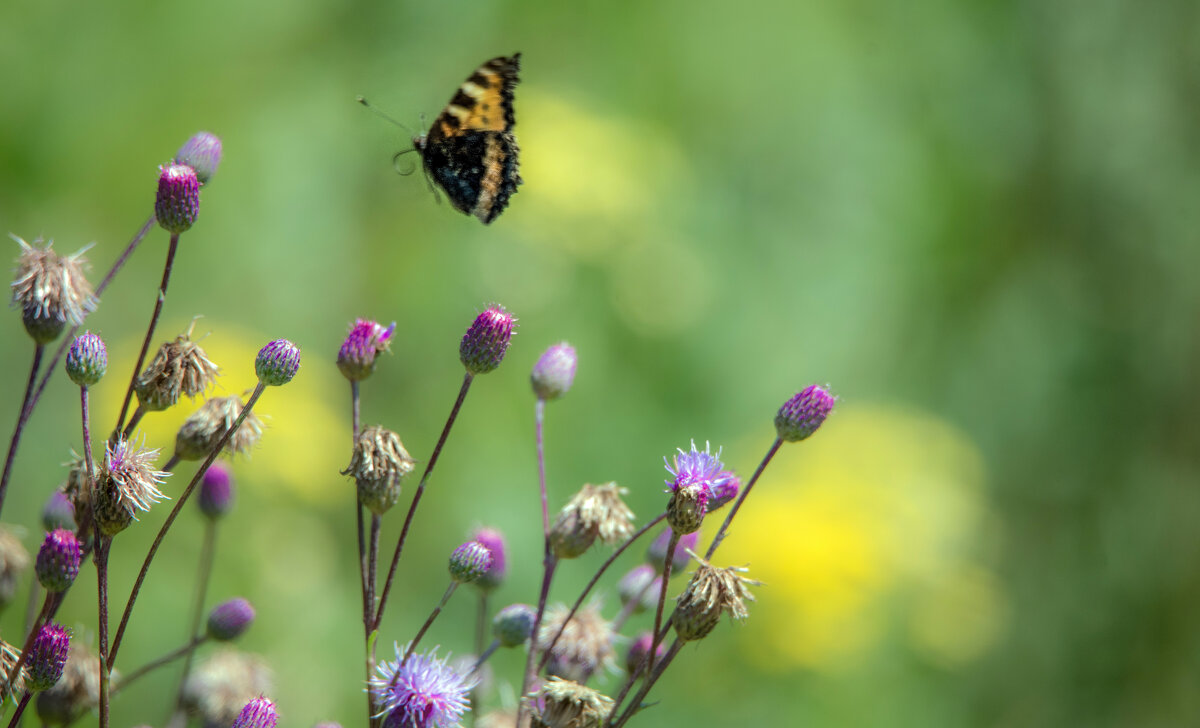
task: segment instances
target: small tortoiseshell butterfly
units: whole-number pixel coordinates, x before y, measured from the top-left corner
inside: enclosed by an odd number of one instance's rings
[[[493,58],[482,65],[463,83],[449,103],[434,121],[429,133],[413,138],[414,147],[421,157],[426,174],[444,190],[452,205],[465,214],[474,215],[485,224],[491,223],[504,209],[522,181],[518,173],[518,145],[512,131],[515,121],[513,106],[513,90],[518,81],[520,52],[508,57]]]

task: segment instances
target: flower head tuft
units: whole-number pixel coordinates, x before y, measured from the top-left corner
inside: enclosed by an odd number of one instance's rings
[[[52,249],[52,240],[42,246],[40,237],[31,244],[18,237],[12,236],[21,248],[15,276],[11,285],[13,306],[21,309],[23,322],[28,333],[37,342],[43,344],[53,341],[68,324],[74,326],[80,325],[87,314],[95,310],[97,303],[90,285],[82,271],[87,260],[82,256],[85,249],[68,256],[61,256]]]
[[[573,681],[552,677],[536,695],[534,702],[536,707],[531,724],[532,728],[599,728],[615,707],[614,701],[600,692]]]
[[[207,400],[191,415],[185,420],[176,435],[175,456],[183,460],[200,460],[208,455],[241,414],[245,405],[240,397],[232,395],[227,397],[215,397]],[[248,454],[261,439],[264,429],[262,421],[251,410],[238,428],[229,438],[222,451],[222,455]]]
[[[206,185],[216,171],[222,156],[222,144],[219,138],[213,134],[202,131],[192,136],[177,152],[174,159],[174,163],[191,167],[194,171],[198,181],[202,185]]]
[[[41,627],[30,648],[26,672],[26,689],[35,692],[46,690],[59,682],[62,676],[70,645],[70,634],[67,629],[56,623],[50,623]]]
[[[788,442],[795,442],[803,440],[812,435],[821,425],[833,409],[836,399],[825,389],[816,385],[811,385],[795,395],[782,405],[775,418],[775,425],[779,438]]]
[[[158,184],[155,206],[155,214],[160,226],[173,235],[177,235],[190,229],[198,217],[200,202],[199,190],[200,182],[195,169],[185,164],[170,164],[161,168]]]
[[[244,707],[232,724],[230,728],[275,728],[278,721],[278,714],[274,703],[265,697],[260,696],[250,700]]]
[[[188,332],[162,345],[151,362],[135,380],[134,386],[140,406],[147,411],[161,411],[176,404],[181,394],[191,398],[202,394],[213,385],[219,370],[199,345],[191,340]]]
[[[543,400],[551,400],[559,398],[570,390],[576,373],[577,359],[575,349],[564,341],[548,348],[537,361],[531,373],[531,383],[536,396]]]
[[[267,343],[258,353],[255,364],[256,373],[260,381],[267,386],[280,386],[291,381],[297,373],[300,367],[301,351],[296,345],[284,338]]]
[[[502,583],[507,573],[506,553],[503,535],[498,530],[487,528],[479,528],[474,535],[474,540],[484,545],[492,553],[492,561],[490,567],[474,582],[475,586],[485,591],[492,590]]]
[[[494,304],[477,316],[464,335],[460,344],[460,360],[469,373],[473,375],[484,374],[495,370],[500,364],[511,342],[515,327],[516,319],[500,305]]]
[[[358,319],[353,325],[338,353],[337,367],[349,381],[362,381],[373,373],[377,355],[389,349],[390,341],[395,329],[395,321],[386,327],[372,320]]]
[[[103,533],[112,536],[128,527],[134,518],[135,510],[148,511],[151,505],[165,497],[158,487],[171,473],[152,469],[160,450],[138,447],[123,438],[114,443],[107,444],[104,464],[97,478],[96,490],[92,498],[95,518]]]
[[[380,708],[379,716],[385,716],[384,728],[447,728],[457,725],[468,708],[470,690],[476,685],[476,678],[458,672],[448,663],[449,657],[437,658],[435,649],[427,653],[413,653],[404,661],[402,648],[396,644],[397,659],[393,661],[382,660],[377,669],[378,675],[371,679],[370,688]]]
[[[381,426],[371,426],[363,429],[355,440],[351,462],[343,474],[353,476],[356,481],[359,500],[376,514],[381,515],[395,505],[401,494],[401,480],[413,470],[415,462],[404,447],[398,434]]]
[[[76,384],[80,386],[95,386],[106,372],[108,362],[106,346],[100,337],[90,332],[86,332],[73,340],[66,354],[64,366],[69,378]]]
[[[749,616],[744,602],[755,600],[747,587],[762,583],[740,575],[747,570],[743,567],[716,568],[703,559],[696,557],[699,564],[683,594],[678,598],[676,612],[672,621],[679,639],[685,641],[697,640],[707,636],[718,623],[723,611],[740,621]]]
[[[82,556],[79,541],[73,531],[60,528],[47,533],[36,558],[35,569],[39,582],[48,592],[57,593],[63,592],[71,586],[78,574]]]
[[[585,552],[597,538],[609,545],[614,545],[628,538],[634,531],[633,521],[634,514],[623,501],[620,496],[628,491],[613,482],[597,486],[586,484],[561,510],[551,530],[551,543],[555,554],[562,558],[574,558]]]

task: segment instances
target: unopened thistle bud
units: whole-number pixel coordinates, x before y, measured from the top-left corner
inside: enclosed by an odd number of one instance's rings
[[[599,668],[611,668],[615,661],[613,644],[615,635],[611,623],[603,618],[597,604],[581,607],[570,619],[566,619],[570,611],[565,605],[557,604],[547,610],[538,637],[539,649],[546,650],[561,628],[562,633],[551,650],[546,668],[547,674],[582,682],[586,682]]]
[[[832,410],[836,400],[828,391],[816,385],[811,385],[795,395],[782,405],[775,418],[775,425],[779,439],[789,442],[795,442],[803,440],[810,436],[820,427]]]
[[[699,532],[694,532],[679,537],[674,554],[672,566],[672,574],[681,573],[687,566],[690,560],[689,550],[695,551],[699,540]],[[658,572],[662,572],[667,557],[666,553],[673,530],[668,528],[663,530],[647,549],[646,555],[647,561]]]
[[[678,599],[675,614],[672,620],[678,638],[683,641],[698,640],[708,635],[718,623],[723,611],[740,621],[749,615],[744,602],[755,600],[747,587],[762,583],[740,576],[747,570],[743,567],[716,568],[706,561],[697,557],[699,564],[684,592]]]
[[[707,508],[710,513],[722,507],[735,499],[741,488],[740,478],[732,471],[725,471],[721,474],[722,478],[712,486]]]
[[[73,640],[68,652],[62,678],[56,685],[38,695],[36,705],[38,715],[42,722],[51,725],[62,725],[70,723],[98,706],[100,682],[98,658],[79,640]]]
[[[653,609],[656,605],[661,588],[661,576],[650,564],[640,564],[631,570],[618,581],[617,589],[621,602],[634,614]]]
[[[606,695],[573,681],[552,677],[537,694],[530,728],[600,728],[614,708],[614,701]]]
[[[232,506],[234,497],[234,489],[232,475],[228,467],[218,462],[214,462],[205,473],[201,481],[198,502],[201,512],[209,519],[217,519],[228,513]]]
[[[260,696],[249,701],[241,711],[232,724],[230,728],[275,728],[278,721],[278,715],[274,703],[268,699]]]
[[[634,531],[632,520],[635,515],[619,497],[627,491],[613,482],[598,486],[585,484],[560,512],[551,530],[551,545],[555,555],[561,558],[574,558],[585,552],[597,538],[609,545],[614,545],[628,538]]]
[[[177,434],[175,456],[183,460],[199,460],[207,457],[224,435],[233,425],[244,408],[244,403],[240,397],[234,395],[226,397],[216,397],[206,400],[183,424]],[[226,442],[222,454],[229,456],[249,453],[261,439],[264,427],[262,422],[251,410],[239,427]]]
[[[362,430],[355,441],[351,462],[343,473],[355,477],[359,500],[375,514],[381,515],[395,505],[401,494],[402,479],[413,470],[415,461],[410,457],[397,434],[380,426],[370,426]]]
[[[174,159],[174,163],[191,167],[194,171],[198,181],[202,185],[207,184],[218,168],[222,153],[222,143],[218,137],[208,132],[198,132],[189,139],[177,152]]]
[[[531,373],[531,382],[535,395],[540,399],[549,401],[559,398],[570,390],[576,373],[577,359],[575,349],[564,341],[547,349],[538,360]]]
[[[189,334],[185,333],[171,342],[164,343],[151,361],[133,383],[140,407],[147,411],[162,411],[176,404],[181,394],[191,398],[202,394],[212,386],[219,372],[218,367],[210,361],[201,347],[190,339]]]
[[[53,686],[61,679],[70,644],[70,633],[58,623],[50,623],[43,626],[33,641],[26,664],[26,689],[32,692],[43,691]]]
[[[42,523],[46,531],[51,531],[61,528],[73,531],[76,527],[75,518],[75,509],[71,499],[63,490],[56,490],[47,501],[43,508],[42,515]]]
[[[148,511],[151,505],[165,497],[158,487],[171,473],[156,470],[152,467],[159,454],[157,449],[138,448],[126,440],[122,439],[106,446],[105,462],[97,478],[97,485],[92,500],[95,519],[102,533],[111,537],[128,527],[134,519],[135,511]]]
[[[199,193],[200,183],[196,172],[192,167],[182,164],[170,164],[161,169],[158,185],[155,207],[155,213],[159,225],[175,236],[191,228],[198,216],[200,201]]]
[[[499,366],[511,342],[516,319],[500,305],[493,305],[477,316],[463,337],[460,346],[460,360],[469,373],[473,375],[485,374],[494,370]]]
[[[22,247],[17,262],[16,274],[11,285],[13,306],[21,309],[23,323],[28,333],[37,343],[46,344],[57,338],[66,325],[79,326],[87,314],[95,310],[97,302],[83,272],[86,261],[81,250],[70,256],[60,256],[52,248],[52,240],[40,247],[41,239],[35,240],[32,245],[18,237],[11,236]]]
[[[502,647],[514,647],[522,645],[532,634],[537,611],[530,605],[517,603],[507,606],[497,612],[493,620],[493,634]]]
[[[386,328],[374,321],[359,318],[353,325],[338,354],[337,367],[349,381],[361,381],[370,376],[374,371],[377,355],[389,349],[390,341],[395,328],[395,321]]]
[[[35,569],[39,582],[48,592],[55,593],[63,592],[71,586],[78,574],[81,560],[81,551],[79,542],[74,532],[61,528],[47,533],[36,559]]]
[[[0,610],[13,600],[21,574],[30,566],[30,556],[21,541],[6,527],[0,525]]]
[[[639,670],[649,651],[653,640],[653,634],[649,631],[644,631],[630,645],[625,657],[625,670],[632,675]],[[660,642],[655,653],[655,663],[665,655],[665,645]]]
[[[491,553],[492,557],[491,566],[474,582],[475,586],[485,591],[489,591],[500,585],[507,575],[506,551],[502,534],[498,531],[488,528],[480,528],[474,535],[474,540],[486,546]]]
[[[230,641],[235,639],[245,632],[252,623],[255,617],[255,611],[250,603],[242,598],[235,598],[218,605],[212,609],[208,617],[207,626],[207,633],[210,638],[219,641]]]
[[[95,386],[106,372],[108,360],[106,346],[99,336],[86,332],[74,339],[65,356],[65,368],[69,378],[78,386]]]
[[[492,556],[490,550],[480,542],[470,541],[461,545],[452,552],[449,561],[449,572],[452,579],[459,583],[470,583],[479,578],[491,566]]]
[[[256,358],[255,367],[257,376],[262,383],[268,386],[281,386],[291,381],[299,370],[301,356],[300,349],[293,343],[285,339],[280,339],[268,343],[261,349]]]

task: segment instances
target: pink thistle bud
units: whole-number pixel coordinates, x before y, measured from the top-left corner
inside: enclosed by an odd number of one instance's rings
[[[234,489],[232,475],[228,467],[218,462],[214,462],[205,473],[201,481],[198,502],[199,507],[204,515],[211,519],[217,519],[224,515],[231,509],[234,496]]]
[[[278,715],[274,703],[265,697],[260,696],[249,701],[232,724],[230,728],[275,728],[278,721]]]
[[[500,305],[493,305],[477,316],[463,337],[460,346],[460,360],[469,373],[473,375],[484,374],[495,370],[500,364],[511,342],[515,326],[516,319]]]
[[[181,164],[171,164],[162,168],[159,179],[155,208],[156,217],[160,225],[173,235],[177,235],[191,228],[198,216],[200,202],[199,195],[200,182],[193,167]]]
[[[487,591],[495,588],[501,584],[505,578],[507,573],[506,552],[503,537],[499,531],[488,528],[481,528],[474,534],[474,540],[484,545],[491,552],[492,558],[491,566],[473,584],[482,590]]]
[[[235,639],[245,632],[252,623],[255,617],[255,611],[250,603],[243,598],[235,598],[218,605],[211,610],[207,623],[207,633],[210,638],[219,641],[230,641]]]
[[[374,370],[377,354],[388,350],[395,327],[395,322],[385,327],[374,321],[359,318],[352,327],[339,351],[337,362],[338,368],[349,381],[360,381],[366,379]]]
[[[81,551],[79,542],[74,532],[64,529],[57,529],[47,533],[36,559],[35,569],[39,582],[48,592],[59,593],[67,590],[78,575],[81,559]]]
[[[782,405],[775,418],[775,425],[779,438],[788,442],[795,442],[803,440],[812,435],[821,425],[833,409],[836,399],[826,390],[816,385],[811,385],[795,395]]]
[[[207,184],[216,171],[222,155],[222,144],[219,138],[211,133],[202,131],[192,136],[177,152],[174,159],[175,164],[190,166],[193,170],[201,186]]]
[[[70,634],[65,628],[55,622],[43,626],[32,644],[27,662],[26,689],[32,692],[39,692],[54,686],[62,676],[70,645]]]
[[[531,383],[537,398],[548,401],[559,398],[570,390],[576,373],[577,359],[575,349],[564,341],[547,349],[538,360],[531,373]]]
[[[99,336],[86,332],[74,339],[65,357],[65,368],[69,378],[78,386],[95,386],[106,372],[108,360],[106,346]]]
[[[472,583],[488,570],[492,562],[492,553],[485,545],[475,541],[470,541],[461,545],[452,552],[449,561],[449,572],[452,579],[459,583]]]
[[[280,386],[291,381],[299,370],[301,356],[300,349],[293,343],[285,339],[271,341],[261,349],[256,358],[255,367],[257,376],[262,383],[269,386]]]

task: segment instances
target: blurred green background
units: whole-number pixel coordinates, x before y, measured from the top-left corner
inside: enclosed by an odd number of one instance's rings
[[[763,580],[749,620],[688,647],[654,694],[663,702],[635,725],[994,726],[1169,726],[1200,724],[1200,491],[1197,487],[1200,348],[1200,6],[1190,0],[1059,2],[642,3],[44,2],[14,1],[0,6],[0,229],[71,252],[91,241],[94,283],[151,211],[157,170],[195,130],[220,135],[226,154],[181,245],[158,339],[179,334],[197,314],[206,350],[225,372],[219,395],[251,387],[253,351],[270,338],[289,337],[305,348],[301,376],[261,400],[270,428],[254,458],[236,463],[238,506],[224,523],[211,601],[241,594],[257,605],[259,620],[239,645],[270,662],[284,725],[362,724],[361,648],[350,484],[348,387],[332,363],[350,321],[359,316],[398,322],[394,350],[364,387],[364,420],[398,430],[416,459],[427,459],[461,381],[456,343],[477,310],[499,300],[520,317],[520,331],[501,369],[477,380],[421,508],[380,644],[408,640],[443,590],[445,556],[474,526],[491,525],[508,534],[512,574],[495,603],[536,600],[540,552],[529,369],[545,346],[567,338],[581,356],[575,390],[548,409],[548,468],[554,505],[585,482],[619,481],[642,519],[664,508],[662,457],[695,438],[723,448],[726,462],[748,476],[771,442],[774,409],[805,384],[830,383],[839,411],[813,439],[780,452],[717,558]],[[490,228],[434,202],[420,176],[397,177],[389,161],[409,136],[353,103],[360,93],[413,127],[437,114],[461,81],[484,59],[523,51],[516,109],[525,185]],[[184,642],[201,527],[192,507],[164,545],[136,610],[119,666],[126,671]],[[97,429],[109,428],[153,303],[167,236],[155,229],[87,323],[108,341],[113,364],[95,393]],[[39,513],[79,436],[74,389],[57,373],[27,432],[3,516],[36,549]],[[32,349],[14,311],[0,320],[0,424],[7,443]],[[177,672],[163,671],[116,702],[113,725],[162,724]],[[116,540],[112,594],[121,603],[167,503]],[[425,641],[457,655],[469,651],[472,599],[460,592]],[[94,570],[86,568],[61,617],[94,642]],[[598,551],[561,570],[552,597],[570,601],[604,555]],[[170,448],[175,428],[195,404],[144,421],[150,444]],[[505,654],[488,707],[512,698],[519,658]],[[16,642],[25,592],[0,617],[0,634]],[[384,544],[394,543],[407,499],[386,518]],[[191,471],[183,467],[166,490],[176,495]]]

